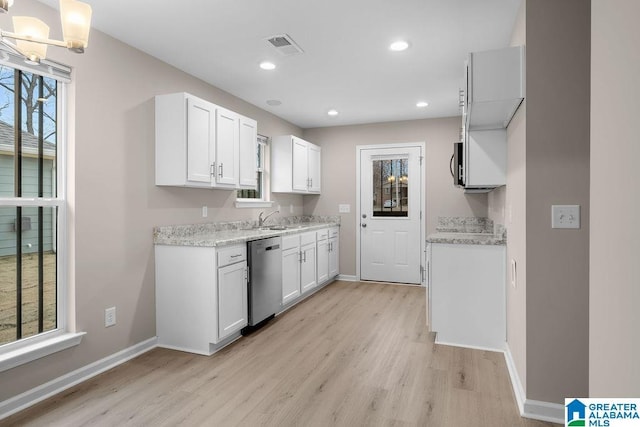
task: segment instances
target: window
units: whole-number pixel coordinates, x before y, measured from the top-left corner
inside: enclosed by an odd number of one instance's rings
[[[64,86],[55,74],[45,75],[15,68],[5,56],[0,63],[0,371],[80,342],[75,339],[61,338],[66,332],[66,320],[64,308],[65,285],[63,263],[65,256],[64,246],[65,190],[64,166],[63,109]],[[19,350],[26,349],[38,356],[26,357]],[[47,351],[44,347],[57,349]]]
[[[266,166],[267,162],[268,138],[262,135],[258,135],[256,147],[257,177],[257,189],[245,189],[237,191],[236,207],[269,207],[273,204],[269,200],[267,187],[268,175]]]
[[[408,217],[408,158],[402,157],[394,157],[392,158],[381,158],[373,161],[372,167],[373,197],[373,211],[372,215],[375,217]],[[379,198],[377,194],[383,194],[385,197]]]

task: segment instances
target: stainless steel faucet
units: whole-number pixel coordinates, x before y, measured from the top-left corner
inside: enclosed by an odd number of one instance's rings
[[[264,213],[264,211],[260,212],[258,219],[258,226],[261,227],[263,226],[265,221],[271,216],[274,214],[279,213],[279,210],[275,210],[267,215],[266,217],[263,217]]]

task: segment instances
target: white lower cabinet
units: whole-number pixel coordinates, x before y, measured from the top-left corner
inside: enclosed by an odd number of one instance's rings
[[[328,279],[332,279],[339,275],[339,227],[334,227],[329,230],[329,248],[328,271]]]
[[[316,234],[317,242],[317,283],[321,284],[325,282],[329,279],[329,248],[328,229],[318,231]]]
[[[246,326],[248,322],[247,273],[246,263],[236,263],[222,268],[218,268],[218,316],[219,320],[218,325],[218,339],[221,340],[231,335]]]
[[[299,236],[287,236],[282,239],[283,250],[282,253],[282,271],[283,305],[297,298],[301,295],[300,286],[300,260],[301,256],[299,246]],[[287,250],[287,244],[289,245]]]
[[[310,291],[317,286],[316,269],[316,247],[315,232],[302,234],[301,237],[301,242],[305,242],[305,234],[307,242],[306,244],[301,243],[301,250],[302,256],[300,274],[301,293],[303,294]]]
[[[308,232],[299,234],[282,237],[282,262],[283,304],[289,303],[304,293],[309,291],[317,286],[316,271],[316,232]]]
[[[505,301],[506,247],[501,245],[477,245],[430,243],[428,252],[429,260],[429,303],[430,329],[437,333],[435,343],[503,351],[505,347],[506,337],[506,305]]]
[[[317,284],[321,285],[336,277],[339,273],[339,227],[333,227],[333,228],[322,230],[317,232]]]
[[[248,320],[246,245],[242,244],[222,248],[174,246],[165,246],[159,245],[155,247],[156,285],[156,333],[159,346],[206,355],[210,355],[229,338],[246,325]]]

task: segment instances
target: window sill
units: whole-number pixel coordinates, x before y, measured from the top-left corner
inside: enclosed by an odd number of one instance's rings
[[[0,354],[0,372],[8,370],[21,365],[80,344],[81,341],[86,332],[78,333],[66,333],[47,339],[32,344],[26,345],[20,348]]]
[[[272,201],[252,200],[246,199],[244,200],[238,200],[234,203],[236,208],[269,208],[273,206],[274,202]]]

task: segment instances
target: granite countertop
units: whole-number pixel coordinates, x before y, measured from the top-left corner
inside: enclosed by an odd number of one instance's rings
[[[480,245],[506,245],[506,231],[502,225],[494,225],[493,221],[487,218],[465,217],[439,217],[438,220],[437,232],[427,236],[427,243],[459,244]]]
[[[270,223],[259,229],[254,221],[236,222],[226,222],[201,224],[154,227],[154,245],[208,247],[215,247],[243,243],[249,241],[278,236],[282,236],[323,229],[340,225],[340,217],[289,217],[281,219],[280,223]],[[285,229],[268,229],[268,227],[281,227]]]
[[[458,244],[487,245],[506,245],[506,237],[503,235],[498,235],[491,233],[475,233],[453,232],[437,232],[429,235],[427,238],[427,242],[432,243]]]

